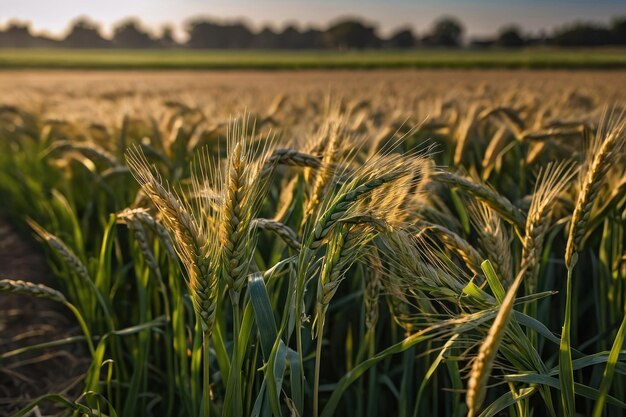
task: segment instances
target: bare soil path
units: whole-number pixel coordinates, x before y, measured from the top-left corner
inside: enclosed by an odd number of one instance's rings
[[[45,349],[13,356],[0,361],[0,416],[8,416],[38,397],[45,394],[67,390],[71,393],[73,385],[78,382],[85,369],[86,360],[77,355],[77,346],[68,345],[49,349]],[[46,300],[14,295],[0,294],[0,354],[4,354],[20,347],[57,340],[78,333],[76,326],[60,304]],[[0,217],[0,278],[19,279],[42,283],[53,286],[45,260],[39,248],[27,238],[18,234],[5,218]],[[48,404],[41,409],[47,416],[56,410]]]

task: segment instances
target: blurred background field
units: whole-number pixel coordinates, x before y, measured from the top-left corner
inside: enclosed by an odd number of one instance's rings
[[[330,72],[321,70],[275,72],[271,71],[50,71],[44,70],[0,71],[0,88],[3,92],[2,103],[23,107],[39,113],[48,118],[72,121],[118,123],[125,113],[142,117],[147,114],[163,112],[168,102],[179,101],[202,110],[205,114],[223,118],[246,111],[261,113],[267,111],[275,100],[284,100],[286,105],[308,114],[307,108],[313,100],[319,109],[328,98],[370,103],[383,113],[401,116],[417,124],[429,116],[435,103],[443,101],[483,100],[494,105],[505,102],[519,91],[539,102],[549,97],[554,106],[581,106],[586,109],[601,108],[602,102],[616,102],[626,97],[626,73],[621,71],[601,71],[459,70],[426,70],[416,71],[407,69],[361,71],[339,70]]]

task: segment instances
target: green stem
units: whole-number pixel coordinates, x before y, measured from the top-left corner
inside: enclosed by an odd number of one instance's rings
[[[367,412],[367,416],[375,416],[378,409],[378,403],[377,405],[378,396],[376,390],[378,382],[377,379],[377,371],[375,367],[372,367],[368,372],[368,389]],[[367,360],[375,355],[375,328],[371,328],[366,334],[367,354]],[[360,361],[356,363],[362,363]]]
[[[323,335],[325,320],[326,306],[318,305],[318,309],[317,326],[318,324],[316,346],[315,365],[314,386],[313,409],[313,416],[318,417],[319,386],[320,368],[321,358],[323,339]]]
[[[296,325],[296,344],[298,353],[300,368],[302,375],[304,375],[303,356],[302,338],[301,331],[301,324]]]
[[[210,334],[208,331],[204,331],[203,334],[203,388],[202,399],[203,403],[202,412],[203,417],[209,417],[210,413],[210,382],[209,361],[210,339]]]
[[[95,350],[89,329],[84,319],[77,308],[71,303],[66,301],[64,303],[72,312],[76,318],[86,338],[86,340],[92,358],[95,357]]]
[[[225,400],[225,405],[228,406],[227,402],[230,401],[231,415],[236,416],[243,415],[243,411],[241,389],[240,381],[241,365],[241,360],[239,352],[240,347],[239,338],[241,325],[241,321],[239,303],[240,294],[232,290],[230,294],[231,298],[233,317],[233,340],[232,355],[229,378],[227,385],[227,391],[229,391]]]
[[[561,387],[562,395],[563,410],[566,415],[575,415],[574,382],[571,352],[571,298],[572,274],[573,266],[570,266],[567,271],[566,292],[566,300],[565,315],[560,346],[559,362],[561,375],[559,379]]]
[[[412,399],[411,393],[413,392],[414,371],[415,363],[415,347],[412,347],[403,352],[403,368],[404,370],[401,385],[399,411],[397,415],[407,417],[411,414],[409,411],[412,407],[411,401]]]
[[[305,301],[305,288],[307,284],[307,273],[315,252],[306,247],[302,249],[298,263],[294,299],[294,314],[293,321],[296,334],[296,348],[299,363],[301,383],[299,392],[297,396],[300,400],[300,408],[304,410],[304,368],[302,338],[302,328],[304,327],[303,318],[306,308],[304,305]],[[290,337],[290,334],[288,334],[287,341]]]

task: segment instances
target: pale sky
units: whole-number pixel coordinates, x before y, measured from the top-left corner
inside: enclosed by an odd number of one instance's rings
[[[542,29],[549,30],[564,23],[580,20],[608,23],[615,16],[626,16],[626,0],[528,0],[523,2],[512,0],[377,0],[257,0],[55,0],[0,0],[0,25],[4,26],[10,19],[31,20],[34,32],[47,32],[56,35],[62,34],[70,21],[78,16],[85,15],[102,24],[105,33],[109,33],[112,25],[125,17],[138,17],[150,27],[158,28],[165,23],[175,24],[178,33],[182,33],[183,24],[188,18],[199,15],[228,20],[244,18],[255,30],[268,23],[277,28],[281,28],[287,23],[296,23],[303,28],[310,25],[324,28],[331,19],[348,15],[360,17],[378,24],[379,33],[385,35],[399,26],[410,26],[418,33],[424,33],[435,19],[443,15],[452,15],[462,20],[469,36],[495,33],[500,27],[511,24],[518,24],[532,33]]]

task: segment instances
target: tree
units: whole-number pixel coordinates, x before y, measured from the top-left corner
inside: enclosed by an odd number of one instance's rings
[[[258,49],[274,49],[278,47],[278,35],[273,29],[269,27],[265,27],[255,35],[252,41],[252,47]]]
[[[7,28],[4,32],[0,32],[0,46],[5,47],[17,48],[24,47],[31,47],[36,46],[36,39],[31,35],[29,24],[13,20],[9,24]]]
[[[111,42],[100,35],[100,29],[97,23],[94,22],[87,17],[83,16],[78,18],[71,23],[71,28],[68,34],[63,41],[64,45],[71,48],[103,48],[111,46]]]
[[[277,47],[281,49],[298,49],[301,43],[301,33],[295,25],[289,25],[284,28],[284,30],[277,35]]]
[[[509,26],[500,30],[496,44],[499,46],[510,48],[516,48],[525,46],[526,42],[524,38],[521,34],[521,30],[516,26]]]
[[[626,45],[626,17],[616,18],[612,23],[611,28],[611,34],[613,39],[613,43],[619,45]]]
[[[188,46],[193,48],[208,49],[236,49],[249,48],[253,46],[253,34],[244,23],[238,22],[227,24],[222,24],[206,20],[194,20],[187,24],[187,31],[189,35]]]
[[[443,17],[436,21],[432,31],[423,40],[425,44],[432,46],[456,47],[461,46],[464,29],[461,23],[456,19],[452,17]]]
[[[324,33],[323,38],[325,45],[331,48],[340,49],[359,49],[380,47],[381,40],[376,35],[374,26],[368,26],[358,20],[352,19],[346,19],[338,22],[329,27]]]
[[[390,37],[386,42],[386,46],[393,48],[401,49],[406,48],[411,48],[416,46],[416,39],[410,27],[405,29],[400,29],[393,33]]]
[[[302,32],[301,36],[302,44],[302,48],[313,49],[320,49],[324,47],[324,38],[323,40],[324,33],[320,30],[313,28],[309,28],[303,32]]]
[[[563,27],[557,30],[552,40],[559,46],[570,47],[578,47],[582,46],[586,47],[601,46],[612,44],[613,37],[610,30],[604,27],[598,25],[587,23],[583,23],[579,22],[574,24]]]
[[[302,32],[295,25],[289,25],[284,28],[282,32],[275,34],[274,42],[275,48],[284,49],[306,49],[323,48],[324,46],[323,39],[323,34],[321,31],[314,29],[308,29]],[[258,38],[264,33],[262,32],[255,37]]]
[[[138,48],[149,48],[157,46],[155,40],[146,32],[142,29],[141,24],[138,20],[131,18],[121,22],[114,28],[113,41],[114,45],[117,47],[133,49]]]
[[[159,46],[163,48],[174,48],[178,46],[178,44],[174,37],[174,30],[172,26],[166,25],[162,27],[161,34],[158,41]]]

